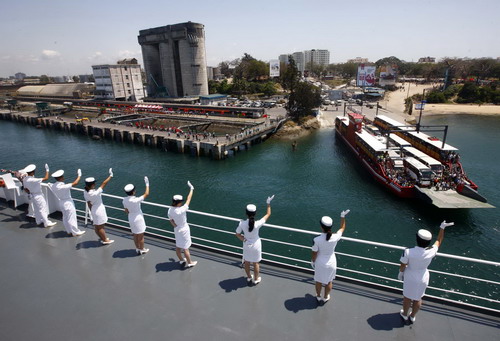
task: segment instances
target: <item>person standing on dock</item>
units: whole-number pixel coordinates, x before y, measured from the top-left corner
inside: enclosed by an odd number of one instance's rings
[[[85,186],[84,197],[91,212],[93,222],[94,226],[95,232],[100,239],[101,244],[108,245],[115,241],[108,238],[107,239],[104,227],[108,220],[106,209],[102,201],[102,193],[105,187],[110,180],[113,176],[112,168],[110,168],[108,178],[106,178],[98,189],[95,189],[95,178],[91,177],[85,179]]]
[[[316,298],[319,303],[325,303],[329,301],[334,279],[336,275],[337,265],[335,253],[335,250],[337,243],[340,239],[346,227],[345,217],[350,212],[349,208],[348,210],[342,211],[340,215],[340,228],[336,233],[332,234],[333,219],[328,216],[323,216],[320,221],[321,228],[323,232],[321,235],[314,238],[314,243],[312,249],[311,265],[314,270],[314,277],[316,293]],[[321,296],[321,291],[324,286],[324,297]]]
[[[59,204],[63,217],[63,224],[68,234],[69,234],[75,237],[83,235],[86,232],[79,229],[77,221],[76,210],[73,200],[71,196],[71,188],[77,185],[79,182],[82,174],[80,169],[77,170],[77,177],[72,183],[64,184],[64,170],[59,170],[53,173],[52,177],[56,179],[57,183],[49,185],[51,190],[59,200]]]
[[[134,196],[136,193],[134,184],[128,184],[123,188],[127,195],[123,200],[124,211],[128,214],[128,218],[131,230],[133,234],[134,241],[136,248],[136,253],[139,255],[145,254],[150,251],[144,245],[144,233],[146,229],[146,225],[143,213],[141,209],[141,202],[145,200],[149,195],[150,191],[149,186],[149,179],[145,175],[144,180],[146,188],[144,194],[139,197]]]
[[[266,215],[259,220],[255,222],[256,206],[252,204],[246,205],[246,212],[248,219],[244,220],[241,220],[236,230],[236,237],[243,242],[243,252],[244,266],[247,277],[247,284],[253,283],[255,285],[261,282],[260,271],[260,265],[259,263],[262,259],[262,246],[259,234],[260,228],[264,225],[271,215],[271,202],[274,198],[274,195],[266,199],[267,207]],[[251,262],[253,264],[254,270],[254,277],[252,278],[250,267]]]
[[[23,170],[27,175],[23,180],[23,185],[25,189],[29,193],[30,201],[33,205],[36,225],[43,223],[46,228],[56,225],[56,222],[53,222],[48,219],[48,210],[46,201],[41,188],[41,182],[48,180],[49,176],[49,168],[47,164],[45,164],[45,168],[46,172],[43,178],[34,178],[36,167],[34,164],[30,164]]]
[[[190,232],[190,228],[187,222],[187,212],[193,195],[194,187],[189,180],[187,183],[190,189],[190,191],[187,197],[185,204],[183,204],[183,196],[178,194],[173,196],[172,202],[172,206],[168,211],[168,215],[170,222],[174,229],[176,244],[176,254],[179,260],[179,262],[182,266],[191,267],[195,266],[198,262],[192,260],[190,255],[189,248],[192,244]],[[184,258],[182,254],[182,253],[184,253]]]
[[[432,239],[432,235],[430,231],[423,229],[418,230],[416,237],[417,246],[410,249],[405,249],[400,259],[401,264],[398,276],[399,280],[403,281],[403,309],[400,310],[400,314],[404,321],[410,319],[411,323],[415,322],[415,317],[421,307],[424,294],[429,282],[429,274],[428,267],[433,259],[436,255],[444,237],[444,231],[446,227],[454,225],[453,221],[449,223],[443,221],[440,226],[440,230],[436,241],[433,246],[429,247]],[[411,307],[411,315],[409,313]]]

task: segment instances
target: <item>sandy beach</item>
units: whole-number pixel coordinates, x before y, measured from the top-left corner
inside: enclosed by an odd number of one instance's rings
[[[381,101],[381,105],[390,112],[389,116],[396,118],[410,119],[418,114],[418,111],[414,110],[412,117],[404,113],[404,102],[407,97],[415,94],[422,93],[424,89],[427,91],[432,89],[432,85],[428,84],[420,84],[406,83],[404,91],[397,90],[386,94],[385,98]],[[424,116],[435,115],[460,114],[483,115],[500,115],[500,105],[488,105],[466,104],[426,104],[423,113]],[[402,84],[398,84],[400,87]]]

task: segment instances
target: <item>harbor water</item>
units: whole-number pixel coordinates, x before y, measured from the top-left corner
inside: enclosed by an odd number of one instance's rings
[[[456,225],[447,229],[441,252],[499,262],[500,213],[498,209],[474,209],[446,210],[434,208],[415,200],[406,200],[395,197],[372,179],[341,141],[336,139],[333,128],[326,128],[298,141],[297,151],[292,150],[291,141],[269,140],[223,161],[217,161],[161,151],[153,148],[104,140],[96,141],[87,137],[60,131],[45,130],[9,121],[0,121],[0,138],[2,149],[0,168],[20,169],[31,163],[37,164],[39,176],[47,162],[52,170],[65,169],[68,181],[72,181],[78,168],[82,168],[83,178],[94,175],[98,182],[106,177],[108,168],[113,167],[115,176],[106,189],[108,193],[122,196],[126,183],[134,183],[140,195],[144,188],[143,177],[148,175],[151,185],[151,194],[148,200],[169,205],[173,194],[188,194],[187,179],[196,187],[190,209],[243,219],[245,204],[254,203],[258,206],[258,216],[264,215],[266,197],[275,194],[269,223],[319,232],[319,221],[322,215],[331,215],[338,227],[340,210],[350,209],[345,236],[403,246],[414,246],[416,230],[426,228],[437,234],[441,220],[454,221]],[[500,117],[458,115],[426,118],[423,124],[445,124],[450,125],[447,142],[460,150],[462,164],[468,175],[479,187],[479,191],[493,206],[500,206],[500,191],[498,187],[500,176]],[[477,267],[465,262],[456,272],[498,281],[499,269]],[[400,252],[371,247],[370,254],[394,262],[399,262]],[[337,250],[366,255],[366,250],[355,250],[365,246],[344,241],[339,243]],[[279,239],[310,246],[310,236],[288,235]],[[367,264],[352,260],[340,260],[343,266],[362,269]],[[397,267],[381,266],[380,273],[389,277],[397,276]],[[436,267],[455,273],[453,266],[444,261],[436,263]],[[261,236],[284,235],[284,231],[267,231],[263,229]],[[448,287],[461,286],[452,281],[439,284]],[[302,252],[297,258],[307,259],[310,252]],[[498,299],[498,292],[490,290],[489,295]],[[153,214],[167,216],[158,208]],[[237,228],[228,224],[225,228],[229,231]],[[121,219],[126,219],[123,213],[115,212]],[[194,236],[204,232],[193,231]],[[78,187],[83,188],[83,180]]]

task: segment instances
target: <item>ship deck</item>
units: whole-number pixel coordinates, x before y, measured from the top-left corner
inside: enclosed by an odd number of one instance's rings
[[[101,247],[92,229],[86,227],[87,234],[77,238],[65,236],[61,221],[51,230],[37,227],[25,217],[24,211],[12,209],[5,201],[0,201],[0,280],[1,285],[0,334],[3,340],[251,340],[498,340],[500,317],[487,315],[433,302],[425,302],[415,324],[404,323],[399,315],[402,295],[336,280],[331,301],[321,307],[315,302],[312,275],[262,264],[262,283],[255,287],[247,287],[243,271],[239,265],[239,259],[194,248],[192,252],[193,258],[199,261],[197,267],[182,270],[175,260],[174,243],[158,239],[146,238],[150,253],[137,257],[129,232],[108,227],[108,234],[116,243]]]

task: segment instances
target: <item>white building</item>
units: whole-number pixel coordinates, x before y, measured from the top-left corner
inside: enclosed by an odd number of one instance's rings
[[[307,69],[309,65],[313,64],[326,66],[330,64],[330,53],[328,50],[312,49],[314,50],[310,50],[304,51],[304,60],[306,65],[306,69]]]
[[[309,50],[301,52],[295,52],[291,54],[297,66],[298,71],[300,71],[302,75],[306,69],[307,70],[312,63],[326,66],[330,64],[330,52],[327,50],[312,49],[314,50]],[[288,64],[288,54],[283,54],[279,56],[280,63],[281,62]]]
[[[92,65],[96,88],[94,97],[102,99],[133,101],[139,101],[143,99],[145,95],[141,73],[141,67],[134,58],[130,60],[124,60],[115,65]]]

